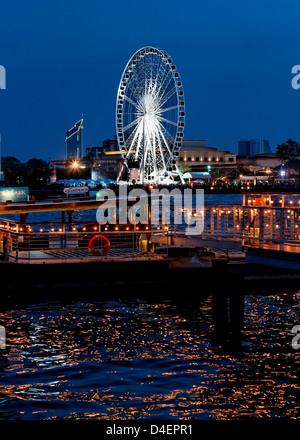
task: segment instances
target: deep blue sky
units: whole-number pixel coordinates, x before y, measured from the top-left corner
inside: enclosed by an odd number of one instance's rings
[[[115,135],[115,105],[117,89],[125,65],[134,52],[145,45],[157,46],[170,53],[182,78],[186,102],[186,139],[207,139],[208,145],[237,152],[237,141],[242,138],[265,138],[270,140],[272,148],[290,137],[300,142],[300,92],[291,88],[292,66],[300,63],[300,0],[227,0],[200,0],[196,1],[160,0],[145,1],[137,0],[118,1],[86,0],[10,0],[0,4],[0,64],[5,66],[7,74],[7,90],[0,90],[0,131],[2,135],[2,155],[15,155],[23,161],[33,157],[59,159],[63,157],[65,132],[84,114],[84,147],[101,145],[103,140]]]

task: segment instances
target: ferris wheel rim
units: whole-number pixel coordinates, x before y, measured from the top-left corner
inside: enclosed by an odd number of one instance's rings
[[[152,121],[152,130],[164,145],[160,152],[160,160],[165,168],[171,171],[175,166],[180,174],[175,158],[179,156],[179,151],[182,145],[185,123],[185,101],[181,77],[169,53],[158,48],[150,46],[144,46],[135,52],[128,61],[123,71],[119,85],[117,96],[116,109],[116,118],[117,138],[122,158],[125,159],[131,154],[131,149],[137,137],[141,144],[141,120],[145,118],[142,113],[143,108],[148,106],[149,114],[152,112],[155,116]],[[131,79],[134,78],[135,67],[141,58],[152,54],[161,58],[155,80],[158,81],[158,77],[161,70],[165,76],[164,80],[168,79],[168,83],[164,90],[164,94],[168,90],[168,86],[172,83],[173,88],[167,93],[163,99],[159,96],[162,86],[158,89],[157,96],[154,96],[153,91],[157,84],[152,85],[151,96],[146,93],[139,95],[141,85],[138,83],[134,98],[127,96],[126,92]],[[134,112],[124,112],[125,107],[124,104],[125,101],[134,108],[136,119],[130,120]],[[175,104],[163,107],[165,103],[171,102],[172,95],[176,95]],[[132,129],[131,134],[134,133],[132,139],[126,143],[130,136],[125,133]],[[143,130],[143,148],[145,151],[145,124]],[[125,115],[129,123],[124,126]],[[152,64],[154,64],[154,59],[152,56]],[[164,163],[166,155],[167,161]],[[162,151],[167,151],[167,154]]]

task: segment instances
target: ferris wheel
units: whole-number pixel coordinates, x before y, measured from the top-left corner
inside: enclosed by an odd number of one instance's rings
[[[124,163],[117,182],[124,180],[130,183],[134,178],[137,183],[145,184],[158,183],[167,184],[179,179],[183,183],[183,177],[176,163],[183,140],[185,120],[185,106],[182,82],[172,59],[168,53],[153,47],[144,47],[136,52],[127,63],[121,79],[118,91],[116,107],[116,125],[118,141]]]

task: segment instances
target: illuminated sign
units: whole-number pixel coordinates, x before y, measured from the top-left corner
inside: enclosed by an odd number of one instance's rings
[[[69,194],[79,194],[86,193],[90,190],[89,189],[88,187],[67,187],[69,188],[64,188],[64,193],[68,195]]]
[[[5,188],[0,188],[0,202],[5,202],[9,201],[16,202],[21,202],[28,201],[29,199],[29,191],[28,187],[3,187]]]

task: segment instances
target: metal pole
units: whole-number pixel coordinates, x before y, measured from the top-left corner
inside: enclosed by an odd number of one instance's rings
[[[142,159],[142,171],[141,182],[143,186],[144,184],[144,170],[145,154],[145,115],[143,118],[143,142]]]
[[[81,152],[80,150],[80,160],[83,156],[83,113],[82,116],[82,124],[80,126],[80,144],[81,142],[80,148]]]

